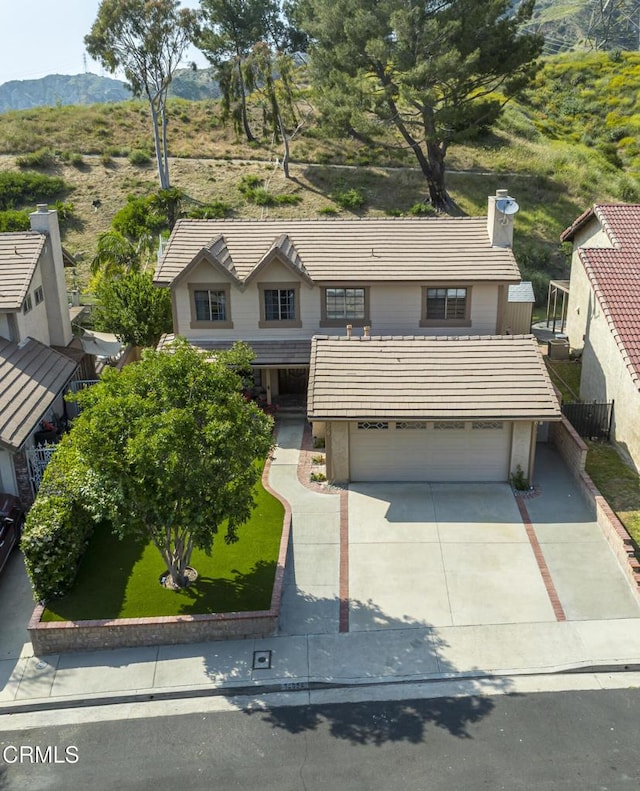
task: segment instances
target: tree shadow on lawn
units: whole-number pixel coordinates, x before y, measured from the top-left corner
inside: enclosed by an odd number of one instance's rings
[[[180,614],[190,614],[257,611],[270,609],[276,569],[276,561],[258,561],[249,572],[244,573],[237,569],[231,569],[232,578],[211,577],[200,573],[196,582],[175,594],[186,600],[180,607]]]

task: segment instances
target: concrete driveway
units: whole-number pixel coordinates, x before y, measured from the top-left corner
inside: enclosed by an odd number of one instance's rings
[[[349,569],[350,631],[430,625],[445,626],[541,622],[578,619],[640,617],[640,607],[599,528],[577,498],[571,502],[570,522],[564,523],[561,504],[552,502],[560,493],[541,494],[534,510],[541,521],[533,526],[535,536],[528,533],[510,487],[505,484],[459,484],[374,483],[349,485]]]

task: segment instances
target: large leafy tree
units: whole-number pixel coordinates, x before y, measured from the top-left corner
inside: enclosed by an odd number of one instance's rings
[[[255,56],[254,48],[258,45],[266,47],[270,54],[273,67],[281,53],[290,53],[302,49],[306,40],[304,36],[291,22],[292,4],[278,0],[201,0],[201,24],[196,40],[199,47],[215,67],[223,98],[222,103],[225,114],[233,119],[237,131],[242,131],[249,142],[255,140],[248,114],[248,96],[256,87],[264,84],[264,50],[259,48],[259,58]]]
[[[100,279],[96,291],[97,305],[94,311],[96,329],[115,334],[122,343],[143,347],[154,347],[163,334],[171,331],[172,323],[171,296],[168,290],[154,286],[152,273],[148,272],[133,271],[119,277]]]
[[[122,371],[106,370],[101,382],[77,395],[82,409],[74,425],[73,438],[78,451],[103,490],[110,492],[109,518],[120,535],[136,532],[150,538],[162,556],[172,587],[185,586],[193,548],[211,551],[220,526],[226,522],[225,542],[238,541],[238,527],[248,519],[253,508],[252,487],[260,473],[256,460],[263,460],[270,451],[272,422],[255,404],[244,399],[241,372],[249,367],[252,357],[251,349],[242,343],[210,360],[182,339],[170,351],[145,351],[141,362],[126,366]]]
[[[160,188],[167,190],[170,186],[167,137],[167,93],[174,74],[194,34],[198,14],[189,9],[180,9],[178,0],[101,0],[96,19],[89,34],[84,38],[88,53],[112,73],[122,69],[135,96],[146,98],[149,104]]]
[[[312,40],[311,55],[312,70],[323,111],[339,130],[356,129],[367,116],[395,129],[414,154],[425,177],[433,205],[446,210],[451,204],[445,181],[445,159],[449,145],[489,127],[496,120],[505,102],[525,85],[536,71],[535,60],[541,50],[542,38],[534,34],[519,34],[522,23],[532,15],[534,0],[524,0],[513,13],[511,0],[303,0],[301,7],[303,25]]]

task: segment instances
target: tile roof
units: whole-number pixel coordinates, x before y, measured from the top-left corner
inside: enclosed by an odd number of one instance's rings
[[[61,392],[78,367],[77,362],[31,338],[20,346],[0,337],[0,444],[16,451],[24,442]]]
[[[561,418],[559,404],[533,336],[509,336],[442,337],[412,336],[357,338],[318,336],[313,338],[308,395],[308,415],[310,419],[408,419],[435,420],[458,419],[557,420]]]
[[[311,339],[273,340],[255,340],[245,339],[244,342],[251,347],[255,354],[254,365],[262,366],[271,365],[285,365],[289,367],[307,366],[310,360],[311,348]],[[196,348],[206,351],[225,351],[230,349],[236,341],[232,340],[217,340],[190,338],[189,343]],[[159,350],[168,349],[175,338],[175,334],[167,334],[162,337],[157,347]]]
[[[598,204],[584,213],[562,235],[563,240],[572,240],[577,229],[593,219],[597,220],[604,230],[612,244],[610,248],[580,247],[578,253],[607,322],[634,382],[640,385],[640,204]]]
[[[27,293],[36,268],[37,263],[46,241],[46,235],[36,232],[26,231],[11,233],[0,233],[0,310],[15,311],[20,309]]]
[[[490,246],[485,217],[437,218],[383,218],[291,220],[179,220],[172,233],[156,274],[156,282],[165,285],[172,283],[202,249],[208,249],[222,234],[231,262],[243,282],[269,253],[278,246],[290,257],[295,267],[315,281],[345,280],[370,281],[444,279],[448,281],[491,281],[514,282],[521,280],[512,249]]]

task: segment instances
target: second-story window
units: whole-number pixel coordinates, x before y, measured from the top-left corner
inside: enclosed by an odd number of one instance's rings
[[[426,313],[427,319],[442,319],[446,320],[459,319],[464,319],[466,315],[467,288],[427,288]]]
[[[214,284],[198,283],[189,285],[189,289],[191,305],[191,329],[228,329],[233,327],[231,312],[231,295],[230,286],[226,284]]]
[[[208,322],[227,321],[227,296],[225,290],[195,290],[194,295],[196,320]]]
[[[23,314],[26,314],[31,311],[33,307],[33,303],[31,294],[28,294],[25,299],[23,303]]]
[[[44,298],[44,295],[42,286],[40,286],[36,288],[34,292],[35,304],[38,305],[43,302]]]
[[[365,320],[365,288],[326,288],[325,293],[326,319],[330,320]]]
[[[422,291],[422,314],[420,325],[425,327],[434,326],[471,326],[471,314],[470,310],[471,292],[471,287],[435,286],[437,287],[423,286]]]
[[[266,288],[264,291],[264,311],[265,321],[294,321],[296,318],[296,310],[295,289],[283,288],[274,289]]]

